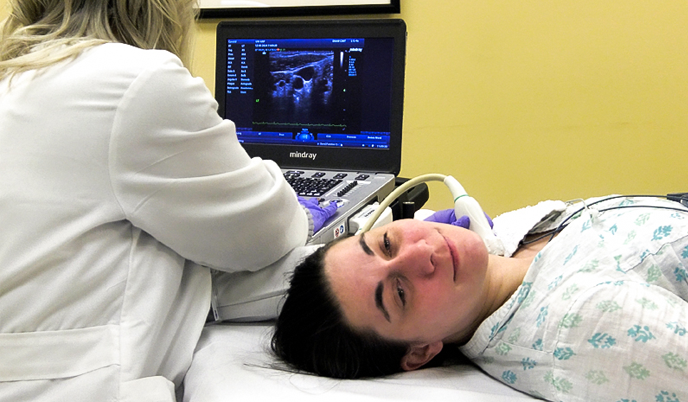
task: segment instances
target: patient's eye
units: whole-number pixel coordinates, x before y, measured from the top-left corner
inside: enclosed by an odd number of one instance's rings
[[[391,243],[388,236],[387,232],[385,232],[383,236],[383,247],[385,251],[385,253],[389,256],[391,256]]]
[[[401,284],[401,282],[398,278],[397,281],[397,285],[396,283],[397,289],[397,293],[402,304],[404,307],[406,304],[406,299],[405,292]]]

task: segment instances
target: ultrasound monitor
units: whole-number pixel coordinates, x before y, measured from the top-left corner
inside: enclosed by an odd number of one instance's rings
[[[402,20],[384,20],[363,20],[222,22],[218,25],[216,91],[220,115],[236,123],[238,138],[250,155],[274,160],[282,167],[317,167],[398,173],[400,166],[406,29]]]

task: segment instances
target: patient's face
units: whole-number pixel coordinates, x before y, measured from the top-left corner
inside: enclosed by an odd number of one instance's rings
[[[372,330],[384,338],[412,342],[456,341],[455,336],[475,324],[484,305],[485,277],[488,261],[488,253],[478,234],[456,226],[407,219],[398,221],[370,231],[361,236],[348,238],[333,246],[324,258],[325,274],[349,324],[355,328]]]

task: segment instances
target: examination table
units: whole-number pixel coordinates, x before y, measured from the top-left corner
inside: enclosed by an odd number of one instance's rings
[[[279,362],[271,355],[269,348],[272,327],[271,323],[238,324],[213,323],[206,326],[196,350],[192,364],[185,378],[184,402],[275,401],[372,401],[451,401],[492,402],[530,400],[536,399],[512,389],[488,376],[473,365],[469,364],[424,369],[399,374],[384,378],[360,380],[338,380],[291,372],[279,366]]]

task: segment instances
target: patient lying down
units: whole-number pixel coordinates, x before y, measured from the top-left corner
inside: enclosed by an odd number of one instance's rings
[[[425,367],[444,351],[458,350],[490,375],[516,389],[547,400],[588,401],[688,401],[688,240],[688,210],[676,202],[658,199],[617,197],[602,201],[575,215],[565,211],[549,228],[539,225],[538,230],[554,229],[551,235],[521,246],[509,257],[489,255],[481,239],[474,233],[459,226],[415,220],[399,220],[361,235],[338,240],[319,249],[296,268],[271,344],[276,355],[297,369],[335,378],[354,378],[380,376]]]

